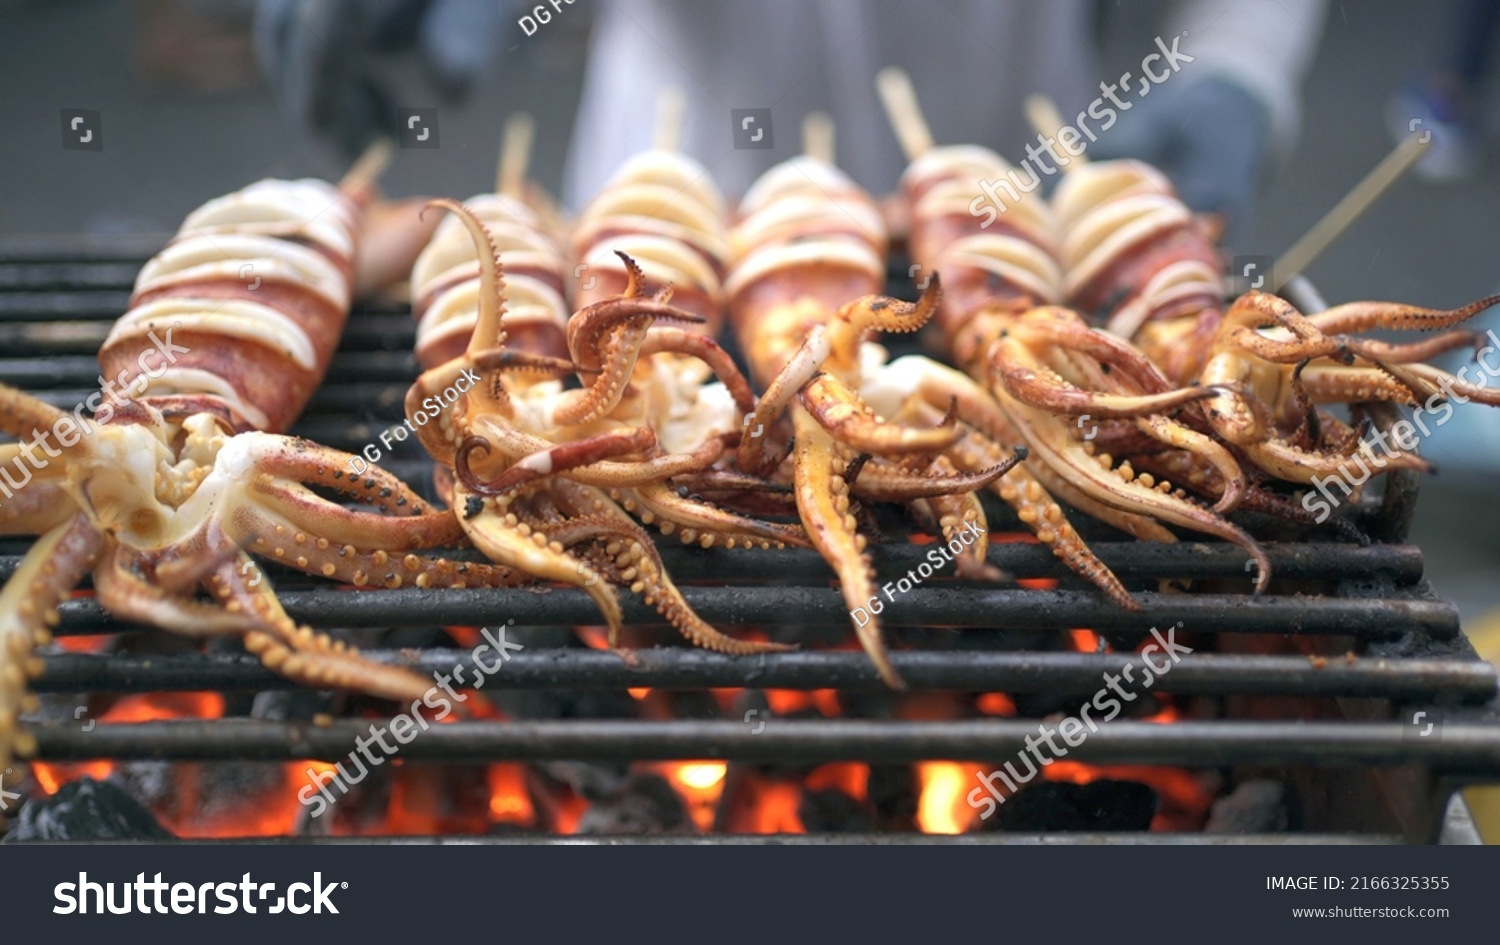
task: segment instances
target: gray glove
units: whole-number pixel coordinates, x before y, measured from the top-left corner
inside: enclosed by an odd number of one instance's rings
[[[1238,84],[1217,76],[1183,84],[1166,83],[1154,88],[1147,97],[1132,99],[1133,107],[1122,114],[1117,126],[1100,135],[1096,153],[1102,157],[1132,157],[1147,161],[1163,170],[1172,180],[1183,200],[1196,211],[1220,214],[1226,223],[1225,243],[1245,232],[1260,180],[1270,129],[1269,117],[1261,104]]]

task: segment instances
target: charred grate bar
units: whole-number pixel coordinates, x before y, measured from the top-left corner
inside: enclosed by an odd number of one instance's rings
[[[1311,606],[1302,598],[1199,594],[1189,596],[1140,593],[1141,611],[1129,612],[1108,608],[1092,592],[931,587],[887,602],[881,620],[888,627],[966,627],[975,632],[1085,628],[1147,634],[1153,626],[1170,626],[1178,620],[1195,632],[1339,635],[1379,641],[1417,633],[1450,640],[1459,634],[1457,610],[1447,602],[1416,598],[1330,599]],[[290,617],[315,627],[431,627],[437,625],[477,626],[511,620],[523,625],[592,625],[599,621],[597,608],[585,592],[569,589],[448,589],[433,591],[413,588],[384,591],[287,591],[277,593]],[[848,610],[836,588],[682,587],[683,597],[706,621],[726,627],[751,625],[818,626],[848,621]],[[58,635],[113,633],[125,629],[91,599],[77,599],[61,605]],[[665,619],[638,599],[623,600],[625,623],[643,627],[667,627]]]
[[[485,685],[492,689],[619,690],[629,688],[684,690],[754,686],[758,688],[882,692],[885,686],[862,653],[809,651],[746,660],[685,648],[653,648],[636,652],[633,667],[614,654],[589,650],[557,650],[542,655],[514,654]],[[1325,660],[1321,666],[1305,657],[1205,654],[1187,656],[1155,684],[1155,690],[1188,695],[1228,694],[1365,697],[1409,701],[1447,697],[1469,705],[1483,704],[1496,695],[1496,674],[1489,665],[1475,660],[1358,658]],[[35,686],[40,692],[257,691],[298,688],[247,655],[212,653],[199,655],[104,656],[88,654],[50,655]],[[1010,652],[897,652],[889,658],[911,688],[931,690],[1088,693],[1097,688],[1102,673],[1119,671],[1127,663],[1143,670],[1144,660],[1117,654]],[[469,650],[427,648],[421,651],[363,651],[377,661],[407,666],[424,675],[463,667],[467,674],[476,674]]]
[[[1266,543],[1265,547],[1278,581],[1380,579],[1394,588],[1412,588],[1422,579],[1423,561],[1420,549],[1406,545],[1322,545]],[[815,551],[791,548],[774,551],[685,548],[675,542],[661,548],[662,559],[674,576],[689,580],[712,580],[720,583],[759,582],[770,578],[779,582],[825,585],[835,574]],[[1219,543],[1183,542],[1168,544],[1102,541],[1090,543],[1097,556],[1123,579],[1225,579],[1248,585],[1247,558],[1239,548]],[[1029,578],[1063,578],[1073,574],[1044,546],[1026,543],[992,544],[987,561],[1015,576]],[[904,572],[924,560],[925,547],[901,544],[875,545],[870,549],[878,574]],[[0,537],[0,580],[12,575],[29,541]],[[265,566],[278,576],[277,587],[298,583],[312,585],[311,580],[298,572],[278,568],[273,561]],[[453,556],[482,560],[471,551]],[[957,584],[952,578],[943,578],[942,583]]]
[[[1034,720],[966,720],[934,722],[847,719],[832,721],[779,720],[768,723],[760,733],[737,721],[629,721],[573,719],[562,721],[463,722],[433,726],[401,749],[401,758],[454,763],[533,760],[664,760],[693,759],[786,764],[855,761],[893,764],[935,759],[1012,759],[1026,750],[1024,739],[1037,733]],[[1220,721],[1161,724],[1122,721],[1106,724],[1075,748],[1076,760],[1094,764],[1125,763],[1196,768],[1254,764],[1290,764],[1318,767],[1422,765],[1439,768],[1450,774],[1486,774],[1500,768],[1500,728],[1490,723],[1445,722],[1440,740],[1411,740],[1407,726],[1397,722]],[[182,721],[109,725],[84,733],[76,727],[50,726],[37,731],[42,755],[55,760],[130,759],[293,761],[303,759],[337,760],[349,754],[356,738],[369,732],[369,721],[337,720],[325,725],[235,719],[206,722]]]

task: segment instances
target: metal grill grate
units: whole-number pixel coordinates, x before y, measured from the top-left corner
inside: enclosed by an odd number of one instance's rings
[[[1321,778],[1332,801],[1317,829],[1340,829],[1339,802],[1382,808],[1385,816],[1352,818],[1386,827],[1363,838],[1433,840],[1455,785],[1500,778],[1495,672],[1476,658],[1459,631],[1458,613],[1422,580],[1422,553],[1402,542],[1415,494],[1414,477],[1403,475],[1389,483],[1383,500],[1354,510],[1361,527],[1391,543],[1370,546],[1292,541],[1268,544],[1277,577],[1271,595],[1250,597],[1244,552],[1232,546],[1188,540],[1172,545],[1138,544],[1075,515],[1080,531],[1146,606],[1139,614],[1113,609],[1035,544],[997,544],[990,559],[1015,577],[1057,579],[1055,591],[936,579],[889,604],[882,616],[891,634],[920,633],[924,649],[893,652],[892,662],[915,690],[1087,695],[1126,655],[1051,651],[1037,645],[1037,632],[1089,626],[1124,651],[1153,627],[1178,623],[1194,637],[1195,651],[1158,682],[1158,691],[1218,699],[1223,717],[1164,725],[1123,721],[1108,724],[1076,750],[1081,762],[1283,771],[1290,779]],[[807,763],[845,759],[875,762],[1012,757],[1037,720],[1008,719],[919,722],[849,718],[823,721],[781,721],[757,734],[735,721],[566,720],[444,724],[402,749],[411,761],[710,758],[749,762]],[[117,241],[60,238],[0,241],[0,378],[69,410],[93,392],[95,350],[126,303],[133,275],[160,238]],[[500,689],[616,690],[633,687],[685,690],[727,687],[881,691],[879,680],[861,652],[816,650],[738,659],[677,647],[647,648],[631,666],[615,655],[579,648],[526,648],[486,683]],[[845,628],[849,617],[825,564],[811,551],[728,551],[672,548],[662,539],[667,566],[698,613],[718,626]],[[513,621],[532,627],[598,623],[589,597],[573,589],[347,591],[273,569],[280,595],[292,617],[320,628],[425,628]],[[336,721],[330,725],[239,719],[102,725],[86,734],[58,722],[34,725],[44,759],[282,760],[343,757],[366,722]],[[295,432],[341,449],[357,450],[399,419],[401,399],[415,372],[410,315],[388,306],[357,312],[330,373]],[[36,688],[43,692],[258,691],[291,687],[244,654],[215,651],[198,654],[49,654]],[[370,656],[428,672],[470,665],[467,650],[375,648]],[[129,632],[88,598],[63,604],[59,635]],[[925,549],[894,543],[873,548],[878,575],[904,575]],[[410,439],[386,468],[423,489],[430,466]],[[1440,740],[1416,740],[1402,720],[1419,707],[1446,716]],[[0,578],[9,578],[29,542],[0,539]],[[641,627],[664,626],[655,613],[627,594],[625,619]],[[1280,653],[1250,652],[1243,642],[1278,640]],[[1192,595],[1159,589],[1165,580],[1196,582]],[[1015,528],[1009,511],[996,507],[991,529]],[[978,639],[985,649],[961,649],[963,641]]]

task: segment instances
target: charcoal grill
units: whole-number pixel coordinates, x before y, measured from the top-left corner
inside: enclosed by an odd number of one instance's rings
[[[1271,774],[1300,791],[1306,832],[1248,839],[1339,842],[1474,841],[1457,787],[1500,779],[1496,673],[1466,644],[1455,607],[1431,593],[1420,550],[1404,543],[1418,485],[1413,474],[1388,475],[1384,495],[1352,510],[1358,524],[1379,541],[1371,546],[1292,540],[1267,544],[1277,574],[1270,595],[1249,597],[1246,555],[1234,546],[1189,540],[1171,546],[1135,543],[1075,515],[1080,531],[1146,606],[1142,613],[1121,612],[1084,587],[1043,548],[1023,543],[993,546],[990,561],[1016,577],[1057,579],[1054,591],[934,579],[888,605],[883,617],[893,636],[908,628],[965,628],[963,633],[1035,640],[1028,632],[1090,627],[1124,649],[1153,628],[1181,623],[1196,649],[1157,684],[1158,691],[1216,699],[1218,715],[1165,724],[1117,720],[1093,735],[1071,757],[1090,764],[1164,765]],[[738,720],[610,720],[580,719],[439,725],[401,750],[407,762],[700,759],[785,764],[847,760],[897,764],[929,759],[1012,759],[1038,722],[1017,718],[923,722],[883,719],[773,720],[758,731]],[[87,398],[98,370],[93,354],[125,303],[136,271],[166,237],[0,239],[0,377],[68,410]],[[680,647],[644,648],[633,666],[604,651],[527,647],[486,683],[500,689],[620,690],[631,686],[680,691],[727,687],[880,692],[880,680],[861,652],[817,650],[737,659]],[[86,733],[73,723],[41,722],[32,726],[45,761],[342,759],[368,722],[232,720],[103,724]],[[273,569],[280,595],[292,617],[320,628],[429,628],[439,625],[571,626],[599,621],[592,602],[578,590],[342,590]],[[681,549],[663,542],[665,561],[697,612],[721,628],[795,624],[843,628],[849,618],[827,567],[813,552]],[[401,398],[414,375],[411,317],[401,306],[374,306],[356,312],[328,377],[295,432],[355,452],[400,418]],[[914,690],[1090,695],[1126,654],[941,648],[892,652],[892,662]],[[50,653],[36,687],[42,693],[182,691],[258,692],[292,687],[241,652],[146,655]],[[1235,841],[1245,837],[1131,834],[1050,836],[972,832],[956,842]],[[369,655],[427,672],[470,666],[466,649],[375,649]],[[88,598],[63,604],[58,635],[129,632]],[[873,548],[879,575],[905,574],[925,549],[895,543]],[[429,464],[412,448],[384,465],[413,484],[426,484]],[[663,624],[655,613],[627,594],[625,619],[643,628]],[[28,541],[2,540],[0,578],[10,577]],[[811,840],[902,842],[900,835],[828,836]],[[1442,719],[1437,738],[1420,737],[1412,718]],[[1158,589],[1165,579],[1200,583],[1191,596]],[[1280,652],[1249,652],[1242,642],[1279,640]],[[995,508],[992,529],[1016,528],[1007,510]]]

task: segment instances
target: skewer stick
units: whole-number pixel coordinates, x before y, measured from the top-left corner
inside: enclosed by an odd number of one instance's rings
[[[340,180],[337,186],[343,193],[351,195],[360,195],[373,185],[390,163],[394,152],[393,142],[387,138],[379,138],[370,145]]]
[[[531,115],[525,112],[516,112],[509,116],[504,125],[496,181],[496,192],[503,195],[519,198],[523,196],[526,176],[534,138],[535,123]]]
[[[1341,200],[1275,262],[1273,269],[1273,289],[1278,290],[1290,279],[1302,271],[1339,236],[1420,158],[1429,145],[1413,134],[1402,141]]]
[[[934,139],[924,117],[908,74],[897,67],[889,67],[877,73],[876,82],[880,99],[908,161],[912,161],[934,148]]]
[[[835,163],[835,125],[830,115],[821,111],[813,111],[806,115],[802,124],[802,137],[804,154],[815,159],[831,165]]]
[[[653,137],[654,147],[659,150],[676,151],[680,150],[683,119],[685,108],[685,95],[680,87],[673,85],[662,87],[658,95],[656,104],[655,125]]]
[[[1025,114],[1033,129],[1044,137],[1056,137],[1058,132],[1067,124],[1054,102],[1044,94],[1036,93],[1026,97],[1024,104]],[[1065,171],[1072,170],[1088,161],[1083,153],[1073,155],[1069,150],[1068,163],[1062,165]]]

